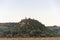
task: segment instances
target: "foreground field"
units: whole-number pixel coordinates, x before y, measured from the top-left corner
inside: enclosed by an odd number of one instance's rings
[[[60,38],[55,38],[51,37],[53,38],[0,38],[0,40],[60,40]]]

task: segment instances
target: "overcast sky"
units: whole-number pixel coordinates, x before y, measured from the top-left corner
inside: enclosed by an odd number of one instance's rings
[[[25,18],[26,17],[38,20],[44,24],[47,25],[60,25],[60,0],[0,0],[0,22],[19,22],[20,20]]]

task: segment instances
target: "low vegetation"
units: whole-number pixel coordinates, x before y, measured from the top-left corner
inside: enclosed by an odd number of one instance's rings
[[[55,37],[55,33],[45,26],[45,25],[38,21],[34,19],[28,18],[29,19],[24,19],[20,21],[20,22],[9,28],[5,29],[4,30],[4,31],[0,33],[0,37]]]

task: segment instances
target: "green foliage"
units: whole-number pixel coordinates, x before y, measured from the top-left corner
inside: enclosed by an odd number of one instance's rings
[[[20,22],[13,27],[9,29],[7,30],[9,31],[5,31],[4,34],[5,37],[48,37],[53,36],[53,33],[50,33],[53,31],[51,31],[44,26],[46,25],[44,25],[38,21],[33,19],[29,19],[31,18],[27,19],[20,20],[22,21]]]

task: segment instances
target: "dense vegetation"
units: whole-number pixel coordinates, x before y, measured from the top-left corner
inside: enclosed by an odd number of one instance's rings
[[[5,29],[5,32],[4,30],[1,34],[0,32],[1,35],[0,36],[3,37],[52,37],[56,34],[52,33],[54,32],[50,30],[51,29],[46,28],[46,26],[40,22],[34,19],[29,19],[31,18],[27,19],[24,19],[22,20],[18,23],[13,26],[13,27]]]

